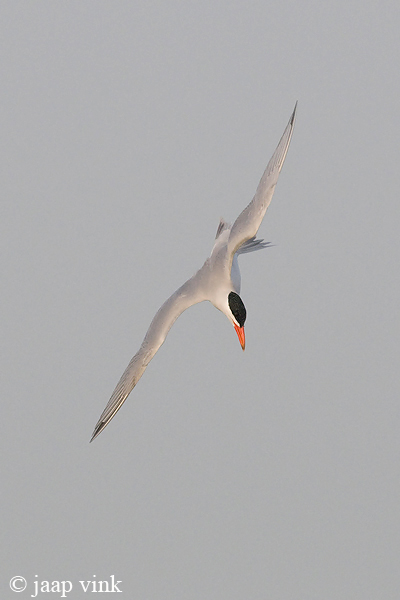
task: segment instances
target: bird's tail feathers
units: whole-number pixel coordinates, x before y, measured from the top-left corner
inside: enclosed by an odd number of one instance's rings
[[[220,220],[219,226],[218,226],[215,239],[217,239],[224,230],[229,229],[231,228],[231,224],[227,222],[221,217]]]
[[[262,239],[258,239],[254,236],[248,240],[241,246],[239,248],[236,253],[239,255],[271,247],[273,244],[266,242]]]

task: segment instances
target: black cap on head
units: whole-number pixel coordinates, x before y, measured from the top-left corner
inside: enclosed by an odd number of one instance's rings
[[[230,292],[228,296],[228,303],[231,311],[234,317],[238,323],[240,327],[243,327],[246,319],[246,310],[244,305],[239,295],[234,292]]]

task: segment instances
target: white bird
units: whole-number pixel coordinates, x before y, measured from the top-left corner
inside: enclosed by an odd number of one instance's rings
[[[241,278],[238,263],[238,255],[267,247],[268,243],[255,237],[272,198],[279,175],[287,153],[294,126],[297,103],[278,145],[263,174],[253,199],[238,217],[232,226],[221,219],[217,230],[216,239],[211,254],[199,271],[168,298],[158,311],[152,321],[139,350],[130,362],[118,383],[94,430],[91,441],[97,437],[118,411],[143,374],[149,363],[163,343],[171,327],[184,310],[197,303],[208,300],[227,317],[234,327],[243,350],[245,346],[244,324],[246,319],[246,309],[239,295]]]

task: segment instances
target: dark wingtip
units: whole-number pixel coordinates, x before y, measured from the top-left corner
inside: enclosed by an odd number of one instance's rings
[[[290,119],[289,123],[292,125],[294,121],[296,113],[298,101],[296,101],[294,109]]]
[[[105,426],[104,422],[101,422],[101,423],[97,425],[95,429],[89,442],[90,443],[99,435],[104,428]]]

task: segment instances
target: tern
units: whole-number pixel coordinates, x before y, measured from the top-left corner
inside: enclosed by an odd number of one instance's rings
[[[245,338],[244,325],[246,318],[246,310],[240,295],[241,279],[238,262],[238,255],[259,250],[270,245],[261,239],[257,239],[256,235],[272,198],[288,149],[293,132],[297,103],[276,149],[265,170],[252,200],[241,213],[232,226],[222,219],[219,224],[214,245],[210,256],[199,270],[167,299],[158,311],[152,321],[139,350],[132,359],[124,372],[97,423],[90,441],[92,441],[101,433],[118,411],[140,379],[149,363],[165,340],[170,329],[178,317],[188,308],[203,301],[209,301],[226,316],[235,329],[243,351],[245,347]]]

